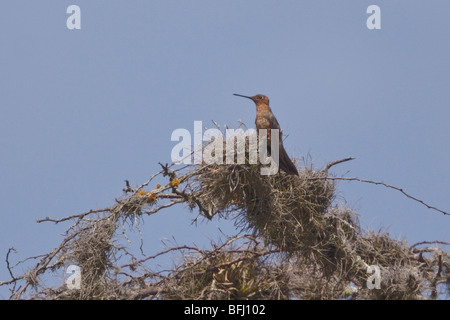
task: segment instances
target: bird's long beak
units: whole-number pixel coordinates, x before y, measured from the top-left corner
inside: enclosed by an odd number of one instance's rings
[[[241,97],[247,98],[252,100],[252,97],[239,94],[233,94],[233,95]]]

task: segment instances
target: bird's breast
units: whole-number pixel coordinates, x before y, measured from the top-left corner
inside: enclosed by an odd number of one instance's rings
[[[266,117],[257,117],[255,122],[257,129],[271,129],[271,125],[270,120]]]

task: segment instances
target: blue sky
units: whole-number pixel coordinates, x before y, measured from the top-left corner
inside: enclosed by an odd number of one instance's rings
[[[446,211],[450,211],[450,89],[449,1],[440,0],[429,2],[412,0],[284,1],[139,1],[135,0],[41,1],[2,1],[0,13],[0,261],[0,280],[10,279],[3,260],[8,248],[15,247],[18,251],[13,261],[49,251],[58,245],[65,226],[35,223],[36,219],[48,216],[56,218],[112,205],[121,194],[125,179],[138,186],[159,169],[158,162],[170,162],[171,150],[176,143],[170,140],[172,131],[178,128],[193,130],[194,120],[200,120],[208,127],[212,120],[234,127],[239,118],[250,127],[254,126],[254,104],[231,94],[266,94],[287,138],[284,143],[289,155],[297,157],[310,156],[314,165],[319,168],[331,161],[351,156],[357,159],[335,167],[334,174],[382,181],[403,188],[407,192]],[[363,226],[372,229],[386,228],[394,238],[407,239],[410,244],[425,240],[449,240],[449,217],[428,209],[395,191],[355,182],[340,182],[340,200],[358,212]],[[147,218],[141,228],[145,242],[144,251],[149,254],[161,248],[161,239],[175,237],[179,243],[206,245],[219,237],[218,228],[232,234],[232,222],[217,219],[194,226],[189,223],[197,215],[180,206]],[[367,30],[367,7],[373,3],[381,7],[381,30]],[[68,30],[66,8],[73,3],[81,7],[81,30]],[[9,297],[6,289],[0,287],[0,298]]]

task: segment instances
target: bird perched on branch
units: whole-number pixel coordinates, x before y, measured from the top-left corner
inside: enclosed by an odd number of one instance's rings
[[[260,94],[253,96],[248,96],[237,94],[233,94],[236,96],[247,98],[253,101],[256,105],[256,118],[255,123],[257,129],[266,129],[268,137],[267,136],[268,142],[270,141],[271,129],[279,129],[279,168],[284,171],[288,174],[295,175],[299,174],[297,169],[287,154],[284,148],[282,141],[282,132],[280,126],[269,105],[269,100],[267,96]],[[268,143],[268,148],[270,152],[270,143]]]

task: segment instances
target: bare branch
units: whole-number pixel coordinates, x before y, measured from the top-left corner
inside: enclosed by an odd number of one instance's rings
[[[38,223],[47,222],[53,222],[56,224],[66,221],[75,219],[76,217],[79,221],[88,215],[95,213],[110,212],[111,210],[111,208],[105,208],[103,209],[90,210],[84,213],[80,214],[73,215],[59,219],[54,219],[47,217],[43,219],[39,219],[35,221]]]
[[[410,247],[413,248],[414,248],[421,245],[426,244],[437,244],[446,245],[450,245],[450,242],[440,241],[437,240],[433,241],[424,241],[416,243]]]
[[[449,213],[438,208],[434,206],[428,204],[422,200],[419,199],[407,193],[401,188],[387,184],[383,182],[375,181],[364,179],[353,177],[333,177],[328,176],[324,177],[313,177],[308,179],[313,180],[337,180],[350,181],[354,181],[384,186],[384,187],[396,190],[400,192],[407,197],[415,201],[420,203],[428,208],[436,211],[441,213],[445,215],[450,215],[450,213]]]
[[[9,248],[6,256],[6,260],[7,268],[12,279],[14,280],[15,278],[10,267],[9,260],[9,256],[11,252],[12,250],[12,252],[16,252],[16,249],[14,248]]]
[[[324,169],[321,171],[326,172],[333,166],[344,162],[350,161],[355,159],[356,158],[349,157],[347,158],[343,158],[345,159],[338,160],[328,163]]]

